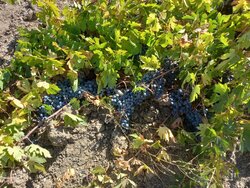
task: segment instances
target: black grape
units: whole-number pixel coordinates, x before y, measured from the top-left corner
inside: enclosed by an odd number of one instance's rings
[[[164,92],[164,86],[166,82],[166,79],[164,78],[164,74],[162,74],[162,70],[157,70],[155,71],[151,71],[147,72],[137,84],[138,87],[142,87],[145,89],[143,90],[133,92],[132,89],[127,89],[121,92],[122,94],[123,95],[117,94],[111,96],[111,102],[117,111],[121,114],[121,118],[120,122],[121,126],[127,129],[129,128],[129,121],[136,107],[142,104],[142,102],[151,97],[157,98],[161,97]]]
[[[130,128],[130,120],[133,113],[136,107],[140,105],[146,100],[150,98],[160,98],[163,94],[165,89],[171,89],[177,79],[178,71],[178,64],[166,58],[163,64],[161,69],[153,71],[149,71],[143,75],[142,79],[136,83],[137,87],[145,88],[139,91],[134,91],[130,88],[128,89],[104,88],[99,94],[100,97],[110,97],[111,103],[120,115],[120,124],[123,128],[128,129]],[[51,106],[53,112],[58,110],[68,103],[72,98],[81,98],[84,92],[88,92],[93,95],[97,95],[97,85],[96,80],[89,80],[79,79],[78,90],[74,92],[72,89],[71,84],[69,80],[65,79],[57,82],[58,87],[61,89],[57,94],[53,95],[45,95],[43,98],[43,103]],[[183,117],[186,130],[191,131],[197,131],[197,128],[201,122],[201,116],[197,110],[193,109],[189,101],[187,96],[184,95],[183,91],[180,89],[170,93],[170,101],[173,115]],[[45,109],[45,105],[38,108],[38,118],[42,120],[46,119],[49,115]]]
[[[58,81],[57,84],[60,89],[60,90],[57,94],[53,95],[45,95],[43,98],[43,104],[49,105],[52,107],[52,111],[56,111],[58,110],[67,104],[73,98],[80,98],[84,92],[88,92],[92,94],[93,95],[97,95],[97,85],[95,80],[89,80],[87,81],[80,79],[79,80],[78,90],[74,92],[72,88],[69,80],[65,79],[66,80]],[[49,115],[45,109],[45,108],[46,107],[42,106],[38,108],[38,112],[37,113],[39,117],[38,118],[42,120],[46,119]]]
[[[173,86],[177,80],[177,77],[179,73],[178,64],[177,62],[173,61],[168,58],[166,58],[165,57],[164,62],[162,66],[163,68],[163,72],[164,72],[168,73],[166,75],[166,84],[165,84],[168,88]]]
[[[178,116],[183,117],[185,128],[187,131],[191,131],[193,132],[199,130],[197,129],[202,120],[201,116],[198,111],[199,110],[194,109],[189,101],[189,97],[187,96],[183,93],[182,89],[178,89],[178,90],[171,92],[169,97],[171,106],[172,108],[172,115],[176,117]]]

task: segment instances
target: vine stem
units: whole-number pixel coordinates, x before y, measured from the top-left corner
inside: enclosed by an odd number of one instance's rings
[[[216,173],[216,168],[214,168],[213,172],[209,181],[206,187],[207,188],[209,188],[211,184],[214,177],[215,171]]]
[[[24,140],[28,139],[30,135],[34,132],[45,123],[50,121],[52,118],[56,116],[62,112],[62,109],[64,109],[64,107],[69,106],[70,102],[68,103],[64,106],[51,115],[47,118],[45,118],[47,119],[40,122],[34,127],[24,136],[18,141],[17,141],[15,145],[19,143],[24,141]],[[172,69],[168,71],[164,72],[158,76],[154,78],[153,78],[151,82],[153,82],[153,80],[157,80],[156,79],[163,76],[171,71],[175,70],[175,68]],[[83,95],[81,96],[84,96],[84,92]]]
[[[34,132],[45,123],[48,122],[54,117],[61,113],[62,109],[67,106],[69,106],[69,103],[67,104],[58,110],[47,118],[46,119],[46,120],[41,121],[34,127],[23,137],[17,142],[15,143],[17,144],[29,138],[30,135]]]
[[[62,112],[65,108],[70,106],[70,102],[68,102],[68,103],[58,110],[52,114],[44,120],[41,121],[34,127],[24,136],[18,141],[17,141],[15,145],[19,143],[25,141],[23,140],[29,139],[29,136],[45,123],[47,122],[47,123],[53,118]],[[90,93],[86,91],[84,91],[79,99],[83,98],[87,98],[88,95],[87,96],[85,95]]]

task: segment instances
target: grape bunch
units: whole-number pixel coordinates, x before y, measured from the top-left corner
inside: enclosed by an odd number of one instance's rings
[[[105,87],[107,88],[102,89],[100,93],[99,94],[100,97],[102,97],[114,95],[116,94],[117,90],[113,89],[115,88]]]
[[[121,119],[120,122],[121,126],[127,129],[129,128],[129,121],[131,116],[133,112],[135,107],[141,104],[144,100],[150,96],[150,94],[149,90],[146,89],[141,91],[135,92],[134,92],[130,89],[128,89],[124,91],[123,95],[117,94],[113,95],[111,98],[111,102],[112,104],[121,115]]]
[[[122,94],[116,94],[111,96],[111,102],[112,104],[121,115],[120,123],[122,127],[126,128],[127,130],[129,127],[129,122],[132,114],[135,108],[141,104],[142,102],[151,97],[154,98],[158,99],[159,98],[163,95],[165,86],[169,87],[173,85],[174,81],[176,81],[177,69],[177,63],[174,62],[169,59],[165,59],[163,65],[161,69],[155,71],[151,71],[147,72],[137,84],[137,86],[143,87],[145,90],[134,92],[130,89],[124,90]]]
[[[164,86],[166,81],[164,77],[162,75],[161,77],[162,73],[160,70],[152,71],[151,71],[145,74],[141,80],[141,81],[137,83],[137,86],[143,87],[145,89],[143,90],[133,92],[132,89],[127,89],[120,93],[114,94],[111,98],[111,102],[112,104],[121,115],[121,119],[120,122],[121,126],[127,129],[129,128],[129,122],[132,114],[135,108],[141,104],[144,101],[150,97],[159,98],[163,94],[164,90]]]
[[[172,115],[176,117],[178,116],[183,118],[186,130],[189,131],[193,131],[191,132],[197,131],[197,129],[199,125],[202,121],[201,115],[199,114],[198,110],[194,109],[189,101],[188,97],[184,95],[182,89],[178,89],[178,90],[171,92],[169,97],[171,106],[172,108]]]
[[[168,58],[165,58],[164,61],[162,68],[163,66],[163,72],[167,73],[166,74],[166,84],[165,84],[168,88],[172,87],[177,80],[177,77],[179,73],[178,65],[177,62],[173,61]]]
[[[165,58],[162,68],[158,70],[154,71],[150,71],[145,74],[140,81],[136,83],[136,86],[144,88],[143,90],[135,91],[131,89],[116,89],[107,87],[98,94],[102,97],[107,96],[111,98],[111,103],[120,115],[121,116],[120,121],[121,126],[127,129],[129,128],[130,119],[136,107],[143,103],[142,102],[151,97],[156,99],[161,97],[164,92],[164,87],[171,88],[176,80],[176,77],[178,73],[178,65],[170,60]],[[96,80],[89,80],[79,79],[78,91],[73,92],[70,81],[66,80],[58,81],[57,84],[60,90],[57,94],[53,95],[45,95],[43,98],[43,103],[45,104],[38,109],[38,113],[39,119],[43,120],[46,119],[49,115],[46,109],[48,105],[52,108],[52,112],[57,110],[61,108],[65,105],[73,98],[80,98],[84,92],[88,92],[93,95],[97,95],[97,85]],[[197,127],[201,122],[201,117],[197,110],[194,110],[188,100],[184,95],[181,89],[177,90],[179,91],[175,91],[170,94],[170,98],[172,110],[173,115],[178,116],[184,117],[185,124],[187,125],[187,130],[195,131]]]
[[[78,90],[74,92],[71,85],[69,80],[66,80],[58,81],[57,84],[60,89],[60,90],[57,94],[53,95],[45,95],[43,98],[43,103],[52,107],[52,111],[56,111],[61,108],[65,105],[73,98],[80,98],[81,96],[84,92],[88,92],[92,94],[92,95],[96,95],[97,93],[97,85],[95,80],[90,80],[86,81],[82,79],[79,79],[79,81]],[[39,119],[43,120],[46,119],[49,115],[46,110],[44,105],[40,107],[39,106],[38,113]]]

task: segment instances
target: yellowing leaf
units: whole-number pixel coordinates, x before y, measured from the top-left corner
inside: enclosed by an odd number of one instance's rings
[[[21,124],[27,121],[27,119],[26,118],[22,118],[16,117],[12,119],[12,123],[15,124]]]
[[[159,44],[164,48],[168,46],[169,45],[173,45],[173,34],[170,32],[166,33],[165,33],[161,35],[160,34],[158,41],[159,39]]]
[[[17,107],[23,109],[24,107],[24,106],[21,101],[17,99],[14,97],[7,97],[7,99],[11,101],[11,104],[15,107]]]
[[[155,148],[153,149],[158,149],[162,147],[160,141],[161,140],[158,140],[152,144],[151,147]]]
[[[118,169],[119,168],[123,170],[126,170],[131,171],[130,161],[129,160],[127,161],[121,158],[120,158],[116,160],[115,161],[115,165]]]
[[[37,87],[47,89],[49,89],[50,85],[50,84],[45,81],[41,81],[37,83]]]
[[[162,150],[157,156],[156,160],[157,158],[157,161],[165,160],[163,161],[170,161],[170,157],[166,151]]]
[[[28,93],[28,91],[29,93],[31,89],[30,86],[30,82],[26,79],[25,79],[21,81],[17,81],[17,87],[24,92]]]
[[[141,166],[136,170],[136,173],[135,171],[134,176],[136,176],[145,172],[147,173],[151,173],[154,174],[154,172],[150,167],[145,164]]]
[[[161,26],[159,22],[158,18],[157,18],[155,13],[150,13],[147,19],[146,23],[149,27],[151,31],[156,32],[158,32],[161,28]]]
[[[166,127],[159,127],[159,129],[157,131],[160,138],[168,142],[171,141],[175,142],[175,139],[170,129]]]
[[[133,144],[133,148],[138,149],[139,148],[144,144],[149,143],[153,143],[153,140],[151,140],[145,139],[141,134],[140,136],[136,134],[131,134],[130,136],[134,138],[133,141],[132,146]]]

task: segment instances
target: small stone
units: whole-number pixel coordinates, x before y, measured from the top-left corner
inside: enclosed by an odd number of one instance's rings
[[[70,133],[65,132],[65,130],[64,129],[60,127],[61,128],[57,128],[51,127],[49,131],[48,132],[47,136],[52,145],[57,147],[61,147],[67,145],[72,139],[72,137]]]
[[[36,20],[36,16],[34,11],[32,9],[28,9],[25,13],[24,11],[23,20],[26,21],[32,21]]]

